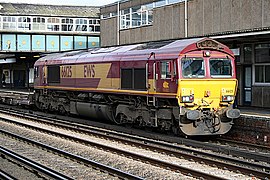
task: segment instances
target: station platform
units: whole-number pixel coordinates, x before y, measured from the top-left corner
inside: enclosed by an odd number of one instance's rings
[[[17,89],[4,88],[0,88],[0,92],[3,93],[22,93],[23,94],[32,93],[35,91],[32,89],[23,88]]]
[[[245,106],[241,107],[238,107],[239,111],[240,109],[241,115],[248,115],[246,116],[250,115],[257,116],[255,115],[260,116],[265,116],[270,118],[270,108],[262,108],[254,107]]]
[[[33,103],[32,98],[34,94],[33,90],[27,89],[12,89],[0,88],[0,102],[7,104],[14,105],[27,105],[25,106],[33,105]]]

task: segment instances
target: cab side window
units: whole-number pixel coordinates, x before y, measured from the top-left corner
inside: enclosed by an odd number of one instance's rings
[[[160,67],[161,79],[168,79],[172,78],[176,76],[176,64],[172,61],[164,61],[160,63]]]

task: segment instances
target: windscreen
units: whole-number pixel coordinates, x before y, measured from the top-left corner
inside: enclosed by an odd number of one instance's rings
[[[182,73],[183,77],[188,78],[200,78],[205,76],[205,71],[204,60],[201,58],[184,58],[181,60],[182,68]]]
[[[232,69],[231,60],[229,59],[211,58],[213,59],[210,59],[210,64],[209,62],[210,68],[210,72],[211,76],[215,77],[215,76],[219,77],[226,76],[226,77],[228,76],[232,76]]]

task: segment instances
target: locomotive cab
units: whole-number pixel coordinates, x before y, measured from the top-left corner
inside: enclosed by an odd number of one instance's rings
[[[207,135],[218,134],[223,134],[229,131],[233,124],[233,119],[240,117],[240,111],[236,109],[233,109],[233,104],[236,96],[237,84],[233,54],[228,48],[212,40],[207,39],[197,43],[195,49],[194,45],[185,49],[187,51],[180,55],[179,60],[180,74],[177,97],[180,108],[180,128],[185,134],[192,135],[203,134]]]

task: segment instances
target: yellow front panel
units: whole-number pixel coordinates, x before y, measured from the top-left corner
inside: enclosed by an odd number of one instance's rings
[[[230,95],[235,96],[236,94],[237,84],[237,80],[235,79],[196,79],[189,80],[191,79],[187,80],[179,80],[178,91],[177,95],[178,101],[181,106],[187,106],[191,109],[197,109],[198,107],[205,108],[219,108],[221,103],[221,99],[223,95]],[[181,101],[181,97],[184,96],[188,96],[193,94],[194,96],[194,102],[192,103],[182,103]],[[228,104],[229,105],[233,103],[233,101]]]

